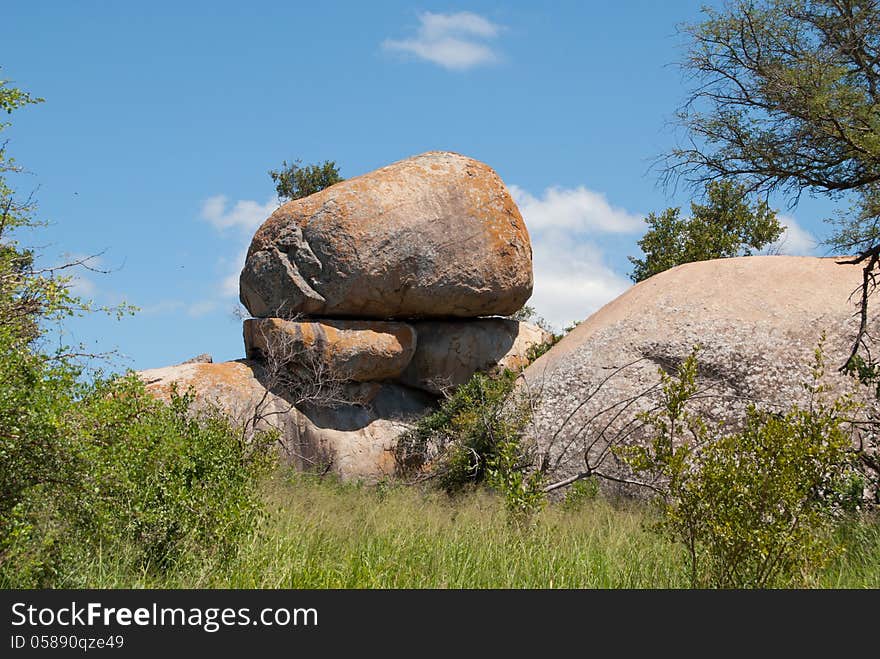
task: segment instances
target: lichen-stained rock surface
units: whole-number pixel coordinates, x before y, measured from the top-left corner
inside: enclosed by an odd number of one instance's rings
[[[240,279],[240,301],[256,317],[289,317],[300,313],[312,316],[351,317],[371,319],[466,317],[513,314],[528,300],[532,290],[531,244],[523,219],[501,178],[486,164],[451,152],[428,152],[345,181],[305,198],[285,203],[256,231]]]
[[[415,354],[400,379],[404,384],[436,394],[449,390],[464,383],[479,370],[484,372],[499,368],[518,369],[528,364],[528,349],[553,339],[549,333],[532,324],[506,319],[493,318],[457,321],[417,321],[412,323],[418,336]]]
[[[288,362],[293,367],[305,360],[320,360],[323,371],[337,378],[363,382],[394,379],[404,371],[413,356],[416,346],[416,334],[412,325],[400,322],[344,320],[329,319],[297,322],[274,318],[256,319],[245,319],[243,331],[247,358]]]
[[[832,258],[754,256],[685,264],[639,283],[592,315],[525,371],[525,388],[537,403],[532,426],[537,440],[554,456],[555,474],[563,479],[581,471],[586,448],[596,458],[616,432],[635,419],[638,411],[647,409],[657,401],[657,390],[639,397],[659,382],[658,368],[671,372],[699,344],[700,379],[706,391],[698,405],[707,415],[735,427],[742,421],[750,402],[781,411],[808,403],[808,393],[802,384],[809,381],[814,352],[824,331],[827,383],[839,394],[854,389],[853,380],[837,372],[846,359],[857,328],[855,299],[849,297],[862,281],[859,266],[840,265]],[[621,474],[621,466],[609,453],[603,468]],[[636,431],[626,441],[639,441],[642,436]],[[864,405],[875,405],[871,396],[864,396]]]
[[[302,470],[332,471],[344,479],[375,480],[394,474],[395,464],[393,451],[396,438],[415,420],[432,410],[432,400],[426,395],[399,385],[374,383],[352,386],[351,399],[359,402],[332,407],[292,406],[284,392],[265,388],[266,374],[258,363],[243,360],[219,363],[192,363],[147,370],[138,373],[150,392],[162,399],[169,400],[174,382],[180,392],[194,391],[196,408],[217,407],[235,423],[240,423],[258,414],[261,420],[257,426],[262,429],[276,428],[280,434],[281,457]]]

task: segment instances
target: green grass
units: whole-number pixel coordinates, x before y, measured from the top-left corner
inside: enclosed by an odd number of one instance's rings
[[[239,549],[236,559],[223,565],[211,561],[181,565],[171,573],[131,572],[122,560],[99,555],[63,580],[74,586],[108,587],[339,588],[675,588],[688,586],[682,556],[676,546],[651,531],[652,512],[633,504],[615,507],[601,498],[584,502],[577,510],[569,511],[550,504],[526,530],[508,524],[501,501],[483,491],[454,499],[408,487],[361,487],[301,477],[277,479],[265,485],[269,511],[260,531]],[[880,588],[880,524],[857,523],[840,530],[846,551],[814,582],[818,587]]]

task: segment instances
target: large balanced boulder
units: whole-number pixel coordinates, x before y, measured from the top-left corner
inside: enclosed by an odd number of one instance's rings
[[[344,479],[375,480],[394,474],[395,469],[394,448],[396,438],[418,418],[433,409],[429,396],[398,385],[377,383],[352,387],[351,398],[357,402],[332,406],[292,405],[288,391],[268,387],[265,368],[257,362],[242,360],[222,363],[190,363],[138,372],[150,392],[159,398],[168,400],[174,387],[181,392],[193,390],[196,409],[213,408],[223,412],[234,424],[256,419],[258,429],[275,429],[279,431],[282,457],[301,470],[332,471]]]
[[[490,167],[476,160],[448,152],[428,152],[345,181],[310,196],[284,204],[256,231],[240,279],[240,299],[253,316],[262,317],[305,315],[373,319],[471,317],[512,314],[523,306],[532,292],[531,246],[525,224],[504,183]]]
[[[533,324],[506,319],[494,318],[455,322],[443,321],[418,321],[413,323],[418,337],[416,351],[400,379],[404,384],[436,394],[443,393],[466,382],[478,371],[487,372],[504,368],[515,370],[528,364],[530,348],[551,341],[553,336]]]
[[[586,452],[594,465],[604,454],[603,470],[620,475],[626,471],[607,448],[610,441],[637,442],[643,440],[636,414],[655,405],[658,399],[659,368],[671,373],[699,344],[700,381],[704,390],[698,403],[703,413],[734,428],[739,427],[751,403],[782,412],[794,405],[809,405],[809,393],[802,384],[809,382],[816,347],[825,333],[826,382],[833,392],[844,393],[856,387],[852,379],[837,371],[846,360],[857,328],[856,306],[851,294],[861,283],[861,267],[841,264],[830,258],[756,256],[707,261],[680,266],[639,283],[592,315],[525,371],[525,390],[535,397],[532,432],[542,449],[550,453],[557,477],[564,478],[582,471]],[[863,396],[864,405],[875,405],[872,395]]]
[[[411,325],[400,322],[342,320],[330,320],[295,322],[276,318],[254,319],[244,321],[244,339],[247,358],[268,360],[283,366],[305,366],[326,373],[336,379],[345,379],[363,382],[392,379],[401,375],[414,355],[416,344],[416,333]]]

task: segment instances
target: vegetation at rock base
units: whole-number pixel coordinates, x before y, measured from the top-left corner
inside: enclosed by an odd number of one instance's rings
[[[645,221],[651,227],[637,243],[644,254],[644,259],[628,257],[634,267],[630,276],[633,281],[638,282],[678,265],[705,260],[750,255],[777,241],[783,233],[783,228],[765,201],[750,204],[746,198],[746,186],[730,181],[710,181],[705,188],[706,204],[691,203],[691,217],[681,217],[681,208],[669,208],[659,214],[650,213]]]
[[[469,381],[455,389],[434,413],[419,420],[412,429],[397,441],[397,459],[403,474],[416,474],[429,465],[431,478],[445,491],[452,494],[460,492],[468,487],[486,482],[492,470],[500,469],[501,451],[507,450],[506,461],[518,462],[513,446],[518,443],[528,419],[527,410],[511,401],[518,373],[506,370],[495,377],[482,373],[475,374]]]
[[[785,414],[773,413],[750,406],[742,431],[732,432],[711,424],[689,410],[689,404],[698,391],[696,355],[692,353],[672,376],[660,371],[663,384],[660,409],[640,414],[648,427],[651,438],[647,443],[622,447],[621,453],[637,473],[648,475],[661,496],[658,500],[662,515],[657,527],[683,547],[692,587],[759,588],[802,585],[839,550],[833,530],[841,518],[857,510],[862,500],[864,481],[858,470],[851,429],[846,421],[853,406],[845,397],[826,401],[827,391],[820,383],[825,371],[821,349],[817,349],[810,391],[811,403],[806,409],[795,408]]]
[[[159,572],[133,569],[123,555],[101,551],[85,560],[67,578],[66,585],[103,587],[226,588],[687,588],[690,582],[680,549],[667,537],[652,531],[658,519],[655,509],[634,503],[612,503],[599,496],[567,510],[555,503],[536,513],[529,527],[511,525],[502,499],[480,489],[451,499],[437,490],[388,483],[381,487],[342,484],[332,479],[298,474],[267,481],[263,492],[269,510],[258,531],[240,542],[238,554],[230,561],[209,558],[198,564],[188,563]],[[835,531],[841,550],[806,585],[827,588],[880,588],[880,524],[876,522],[844,524]]]
[[[298,199],[314,194],[344,180],[339,174],[335,161],[327,161],[317,164],[300,165],[302,161],[298,159],[289,164],[284,160],[279,170],[270,170],[269,174],[276,186],[276,194],[281,201],[288,201]]]

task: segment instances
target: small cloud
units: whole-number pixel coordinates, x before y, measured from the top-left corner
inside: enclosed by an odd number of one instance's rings
[[[221,280],[221,292],[224,297],[233,297],[237,298],[239,294],[239,281],[241,270],[243,269],[246,259],[248,246],[244,245],[235,258],[230,260],[224,259],[224,269],[228,269],[228,274]]]
[[[220,257],[219,266],[228,273],[221,278],[218,294],[224,298],[233,297],[237,298],[239,290],[239,276],[245,261],[246,253],[254,232],[278,207],[280,203],[277,198],[273,198],[262,204],[252,200],[238,200],[232,204],[226,195],[215,195],[203,201],[201,209],[201,218],[209,223],[219,232],[237,228],[240,238],[234,243],[235,257]]]
[[[177,300],[163,300],[154,304],[141,307],[140,313],[146,315],[160,315],[170,313],[174,313],[182,310],[185,306],[184,302]]]
[[[193,302],[187,302],[180,300],[172,300],[162,300],[156,303],[142,307],[140,313],[146,315],[159,315],[184,313],[188,316],[194,318],[201,317],[210,313],[218,308],[219,304],[217,300],[210,299]]]
[[[542,197],[538,198],[517,186],[512,184],[510,191],[522,214],[530,231],[539,231],[552,228],[557,228],[579,233],[593,232],[614,233],[629,233],[643,230],[643,220],[641,216],[613,206],[608,201],[604,194],[590,190],[583,186],[572,188],[551,187],[546,189]]]
[[[59,272],[62,276],[69,276],[69,290],[76,296],[83,298],[94,298],[99,289],[93,279],[85,274],[85,272],[96,272],[100,274],[106,273],[106,268],[100,256],[65,252],[62,256],[62,265],[71,264],[78,264],[73,267]]]
[[[240,200],[228,207],[228,198],[224,195],[216,195],[205,200],[202,205],[201,217],[217,229],[222,230],[233,228],[249,231],[253,231],[263,223],[279,205],[278,198],[273,198],[263,204],[250,200]]]
[[[786,228],[778,242],[772,248],[775,252],[786,255],[812,255],[818,246],[818,241],[815,236],[800,226],[793,217],[783,215],[778,216],[779,222]]]
[[[502,27],[477,14],[467,11],[448,14],[425,12],[419,15],[420,25],[414,38],[400,40],[386,39],[382,44],[383,50],[396,51],[410,54],[448,69],[462,71],[480,65],[493,63],[499,59],[498,54],[484,41],[496,38]]]
[[[217,309],[218,305],[217,301],[213,300],[204,300],[187,305],[187,309],[186,311],[187,315],[193,318],[198,318],[208,314]]]
[[[69,289],[73,295],[82,298],[93,298],[97,290],[97,287],[94,281],[81,275],[77,274],[72,276],[69,282]]]

